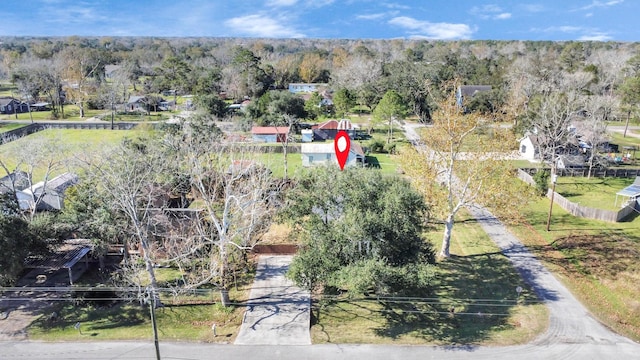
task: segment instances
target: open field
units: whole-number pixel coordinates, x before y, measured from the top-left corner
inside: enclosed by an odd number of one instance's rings
[[[86,154],[97,150],[106,145],[117,143],[126,137],[135,136],[136,132],[145,130],[85,130],[63,129],[47,129],[5,144],[0,147],[0,158],[9,169],[13,169],[17,164],[18,159],[22,157],[26,152],[30,151],[39,146],[49,146],[54,143],[52,150],[56,150],[55,155],[49,157],[53,160],[60,161],[71,159],[74,153],[81,153]],[[36,168],[33,174],[35,179],[39,179],[43,177],[46,169],[42,168]],[[61,167],[58,173],[52,174],[54,176],[69,170],[65,167]]]
[[[546,329],[548,322],[548,313],[546,307],[538,302],[535,296],[522,281],[507,259],[499,251],[474,220],[464,218],[456,226],[452,243],[452,258],[438,263],[436,279],[432,294],[429,298],[369,298],[358,301],[343,299],[328,299],[314,303],[315,323],[312,328],[312,340],[316,343],[430,344],[463,344],[506,345],[529,342]],[[429,238],[438,244],[442,230],[438,228],[429,234]],[[524,289],[519,298],[515,289],[519,286]],[[453,306],[455,313],[449,312]]]
[[[640,289],[637,285],[640,279],[640,217],[636,217],[629,222],[611,223],[574,217],[558,206],[554,206],[550,232],[545,231],[549,202],[547,198],[541,198],[522,211],[527,221],[510,228],[523,242],[576,296],[599,320],[616,331],[637,341],[640,340]]]

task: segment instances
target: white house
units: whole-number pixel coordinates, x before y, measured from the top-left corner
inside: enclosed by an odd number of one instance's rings
[[[319,91],[321,88],[325,88],[329,85],[325,83],[290,83],[288,87],[289,92],[294,93],[308,93],[315,92]]]
[[[27,210],[35,208],[38,210],[61,210],[64,206],[64,194],[66,189],[71,186],[77,184],[78,180],[78,175],[71,173],[65,173],[45,182],[40,182],[20,191],[15,192],[21,210]]]
[[[334,142],[326,142],[324,143],[305,143],[301,144],[302,162],[303,166],[312,166],[318,164],[333,163],[338,164],[337,158],[335,154]],[[351,142],[349,154],[345,167],[358,165],[362,167],[365,163],[366,157],[362,148],[358,143]]]
[[[539,159],[539,157],[537,145],[538,141],[537,136],[533,135],[528,135],[518,141],[520,142],[519,150],[520,156],[525,159],[530,161]]]

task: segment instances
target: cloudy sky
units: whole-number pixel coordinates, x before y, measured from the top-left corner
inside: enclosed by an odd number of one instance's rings
[[[298,38],[436,39],[449,40],[459,39],[532,40],[591,40],[640,41],[640,29],[636,19],[640,10],[640,0],[532,0],[528,1],[438,0],[409,0],[405,1],[383,0],[177,0],[21,0],[2,0],[2,16],[0,22],[0,35],[33,36],[175,36]]]

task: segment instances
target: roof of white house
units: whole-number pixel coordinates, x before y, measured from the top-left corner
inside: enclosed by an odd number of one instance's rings
[[[335,153],[335,146],[333,142],[327,142],[323,143],[301,143],[301,153],[306,154],[331,154]],[[364,156],[365,155],[361,145],[355,142],[351,142],[350,147],[350,151],[358,155]]]

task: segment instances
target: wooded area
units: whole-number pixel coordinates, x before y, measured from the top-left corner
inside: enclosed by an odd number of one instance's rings
[[[64,103],[77,104],[81,117],[87,108],[110,109],[127,102],[132,95],[144,96],[147,107],[157,106],[162,96],[175,98],[178,94],[191,94],[199,98],[198,104],[216,116],[225,116],[225,106],[215,99],[226,99],[238,103],[247,98],[257,99],[271,89],[285,89],[292,83],[326,83],[334,94],[335,112],[343,114],[357,106],[371,111],[389,90],[398,93],[410,114],[428,122],[436,102],[447,94],[442,85],[459,78],[463,85],[488,85],[492,90],[479,93],[464,102],[467,109],[500,115],[498,120],[517,122],[523,130],[528,124],[527,110],[533,106],[539,112],[546,107],[538,95],[578,94],[588,96],[590,106],[583,109],[592,114],[600,112],[606,120],[624,120],[635,115],[638,100],[640,60],[636,43],[596,42],[468,41],[367,40],[189,38],[125,38],[113,37],[91,38],[70,37],[66,38],[0,38],[0,79],[12,82],[20,89],[15,96],[26,101],[45,101],[51,105],[54,116],[64,117]],[[294,110],[297,117],[315,117],[306,108]],[[575,96],[562,96],[568,107],[579,99]],[[265,116],[265,108],[258,108],[258,115]]]

